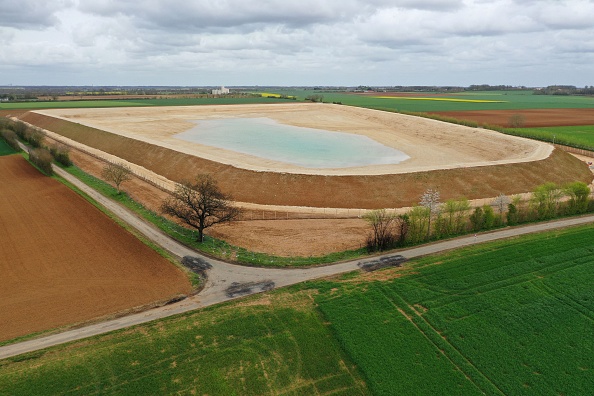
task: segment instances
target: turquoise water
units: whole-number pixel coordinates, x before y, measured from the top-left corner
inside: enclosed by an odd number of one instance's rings
[[[269,118],[228,118],[224,119],[192,121],[198,124],[193,128],[173,137],[183,140],[224,149],[308,168],[336,168],[355,167],[368,165],[397,164],[411,157],[400,151],[386,146],[365,136],[281,124]]]

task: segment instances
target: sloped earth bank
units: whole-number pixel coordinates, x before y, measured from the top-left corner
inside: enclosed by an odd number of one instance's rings
[[[282,256],[300,256],[304,257],[325,255],[333,252],[356,249],[364,244],[369,228],[364,219],[313,219],[241,221],[230,224],[221,224],[206,230],[207,234],[224,240],[231,244],[253,251]],[[135,200],[155,212],[159,212],[159,207],[168,194],[141,179],[134,178],[123,185],[123,190]],[[75,164],[86,172],[96,177],[100,177],[101,171],[105,163],[81,152],[73,150],[70,155]]]
[[[114,155],[144,167],[173,181],[189,180],[201,173],[210,173],[216,176],[222,189],[231,194],[237,201],[273,205],[350,208],[362,208],[366,209],[404,207],[416,204],[427,187],[439,189],[442,200],[464,197],[471,199],[497,196],[501,193],[514,194],[530,191],[544,182],[554,182],[560,184],[573,181],[591,182],[592,174],[583,162],[570,155],[556,149],[545,159],[529,162],[395,174],[337,176],[256,171],[244,169],[183,153],[153,144],[41,114],[32,112],[21,116],[23,120],[71,139]]]
[[[488,110],[433,112],[429,113],[464,120],[474,121],[480,124],[487,124],[496,125],[504,127],[510,127],[510,117],[517,115],[521,115],[524,117],[522,127],[542,127],[594,125],[594,108],[585,109],[529,109],[507,110]]]
[[[81,197],[62,184],[41,174],[19,155],[0,157],[0,270],[0,341],[11,339],[19,336],[112,315],[138,307],[166,301],[177,296],[191,292],[191,285],[183,272],[122,228]]]

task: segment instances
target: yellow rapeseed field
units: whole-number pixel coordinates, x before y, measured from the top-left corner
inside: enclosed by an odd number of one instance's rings
[[[260,93],[259,93],[262,97],[275,98],[281,98],[282,96],[282,95],[274,93],[262,92]],[[285,96],[290,99],[294,98],[294,96],[287,96],[289,95]]]

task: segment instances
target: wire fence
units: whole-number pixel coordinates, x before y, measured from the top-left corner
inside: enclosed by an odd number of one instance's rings
[[[554,144],[554,146],[564,151],[571,153],[594,158],[594,151],[587,150],[578,148],[556,144]]]

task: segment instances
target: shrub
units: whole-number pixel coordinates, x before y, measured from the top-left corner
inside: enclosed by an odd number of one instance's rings
[[[494,211],[492,207],[488,205],[484,205],[483,208],[483,229],[487,230],[493,228],[495,224],[496,217]]]
[[[524,126],[525,124],[525,119],[524,115],[520,114],[513,114],[509,119],[508,123],[511,128],[520,128]]]
[[[11,129],[16,133],[18,137],[24,140],[27,140],[26,137],[27,132],[29,128],[28,128],[26,124],[20,121],[18,121],[11,124]]]
[[[34,164],[44,173],[50,177],[53,173],[52,166],[53,158],[51,154],[47,149],[43,148],[37,148],[31,150],[29,154],[30,161]]]
[[[28,128],[25,134],[25,139],[29,142],[31,146],[35,148],[39,148],[43,146],[42,145],[44,140],[44,135],[39,131],[29,128]]]
[[[7,129],[3,129],[0,133],[0,135],[7,143],[11,148],[18,152],[22,150],[21,149],[18,143],[17,136],[15,132],[11,130]]]
[[[473,212],[470,216],[470,221],[472,226],[472,230],[474,231],[478,231],[484,228],[484,216],[483,209],[480,207],[476,207]]]
[[[73,164],[69,156],[69,148],[63,145],[59,144],[55,144],[50,147],[50,152],[56,161],[63,165],[67,167],[71,166]]]
[[[583,213],[587,211],[590,200],[590,196],[591,192],[587,184],[582,182],[572,182],[574,183],[569,183],[564,186],[564,191],[565,195],[569,197],[567,204],[567,214],[579,214]]]
[[[558,215],[559,205],[560,201],[565,192],[554,183],[549,182],[544,184],[537,186],[532,195],[531,202],[530,202],[533,209],[536,213],[537,219],[541,220],[554,218]]]
[[[393,246],[396,241],[395,229],[396,221],[398,217],[392,213],[388,213],[384,208],[380,210],[374,210],[367,213],[362,217],[372,226],[372,233],[367,237],[366,244],[368,252],[385,250]]]
[[[507,220],[507,224],[511,226],[515,225],[519,223],[519,215],[518,210],[516,205],[512,203],[508,203]]]
[[[594,212],[594,199],[591,199],[588,204],[588,208],[587,211],[590,212]]]

